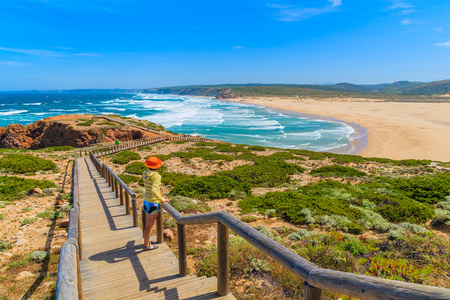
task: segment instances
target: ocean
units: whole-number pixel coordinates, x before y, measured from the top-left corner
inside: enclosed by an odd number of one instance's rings
[[[276,110],[253,105],[229,102],[211,98],[169,95],[144,94],[140,93],[130,94],[114,94],[81,92],[77,93],[0,93],[0,128],[12,123],[27,125],[43,118],[63,114],[112,114],[143,119],[165,126],[168,130],[180,133],[200,136],[233,143],[257,145],[290,149],[302,149],[316,151],[325,151],[339,153],[355,153],[360,151],[363,145],[355,142],[365,136],[365,131],[354,124],[348,124],[337,120],[317,118],[283,110]]]

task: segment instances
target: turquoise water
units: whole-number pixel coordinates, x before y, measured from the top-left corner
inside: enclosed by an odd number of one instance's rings
[[[352,153],[361,149],[355,149],[353,141],[364,133],[354,131],[354,127],[339,121],[315,119],[285,111],[278,111],[258,106],[222,101],[215,99],[184,96],[141,94],[45,93],[0,93],[0,128],[12,123],[17,123],[26,125],[43,118],[63,114],[85,113],[94,114],[115,114],[143,119],[163,125],[170,131],[206,137],[234,143],[238,143],[285,148],[305,149],[316,151],[329,151],[343,153]]]

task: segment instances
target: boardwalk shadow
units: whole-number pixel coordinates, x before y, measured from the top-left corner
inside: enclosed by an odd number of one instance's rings
[[[89,260],[94,261],[104,261],[110,264],[121,262],[127,260],[129,260],[136,276],[139,282],[139,291],[145,290],[148,292],[164,292],[168,296],[170,295],[171,299],[178,299],[178,293],[176,288],[167,289],[165,288],[159,288],[152,285],[179,278],[181,277],[178,275],[172,275],[155,278],[150,280],[145,269],[140,260],[137,254],[142,252],[142,245],[135,245],[135,241],[128,241],[125,246],[95,254],[89,257]]]
[[[100,184],[104,185],[102,184],[105,183],[101,181],[99,185],[99,180],[104,180],[100,177],[94,177],[94,176],[90,167],[86,161],[87,168],[89,175],[93,181],[96,192],[98,196],[109,225],[111,231],[114,231],[127,229],[132,227],[131,225],[126,227],[118,228],[117,227],[114,221],[114,217],[118,217],[116,216],[112,216],[111,211],[110,213],[109,207],[121,206],[119,204],[115,205],[112,205],[108,206],[107,201],[116,199],[115,195],[112,191],[106,192],[101,190]],[[107,198],[104,197],[108,195],[109,194],[111,194],[111,196]],[[126,214],[124,213],[120,215],[117,216],[122,216]]]

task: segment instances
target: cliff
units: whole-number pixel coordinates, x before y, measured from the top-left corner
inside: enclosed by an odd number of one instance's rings
[[[227,98],[231,98],[235,97],[234,92],[231,88],[226,88],[204,87],[173,87],[171,88],[159,88],[147,89],[143,90],[144,93],[159,94],[185,95],[194,96],[213,97],[221,99]]]
[[[6,127],[0,127],[0,148],[29,149],[37,149],[46,147],[61,146],[85,147],[102,142],[111,142],[116,140],[125,141],[142,138],[148,136],[154,136],[157,134],[141,130],[128,124],[104,119],[102,116],[86,115],[67,115],[47,118],[26,126],[18,124],[11,124]],[[146,125],[144,121],[139,120],[139,125]]]

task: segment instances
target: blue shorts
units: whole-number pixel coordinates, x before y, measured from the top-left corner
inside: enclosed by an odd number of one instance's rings
[[[154,214],[160,211],[161,211],[159,203],[155,203],[144,201],[143,204],[143,208],[144,212],[148,213],[149,214]]]

